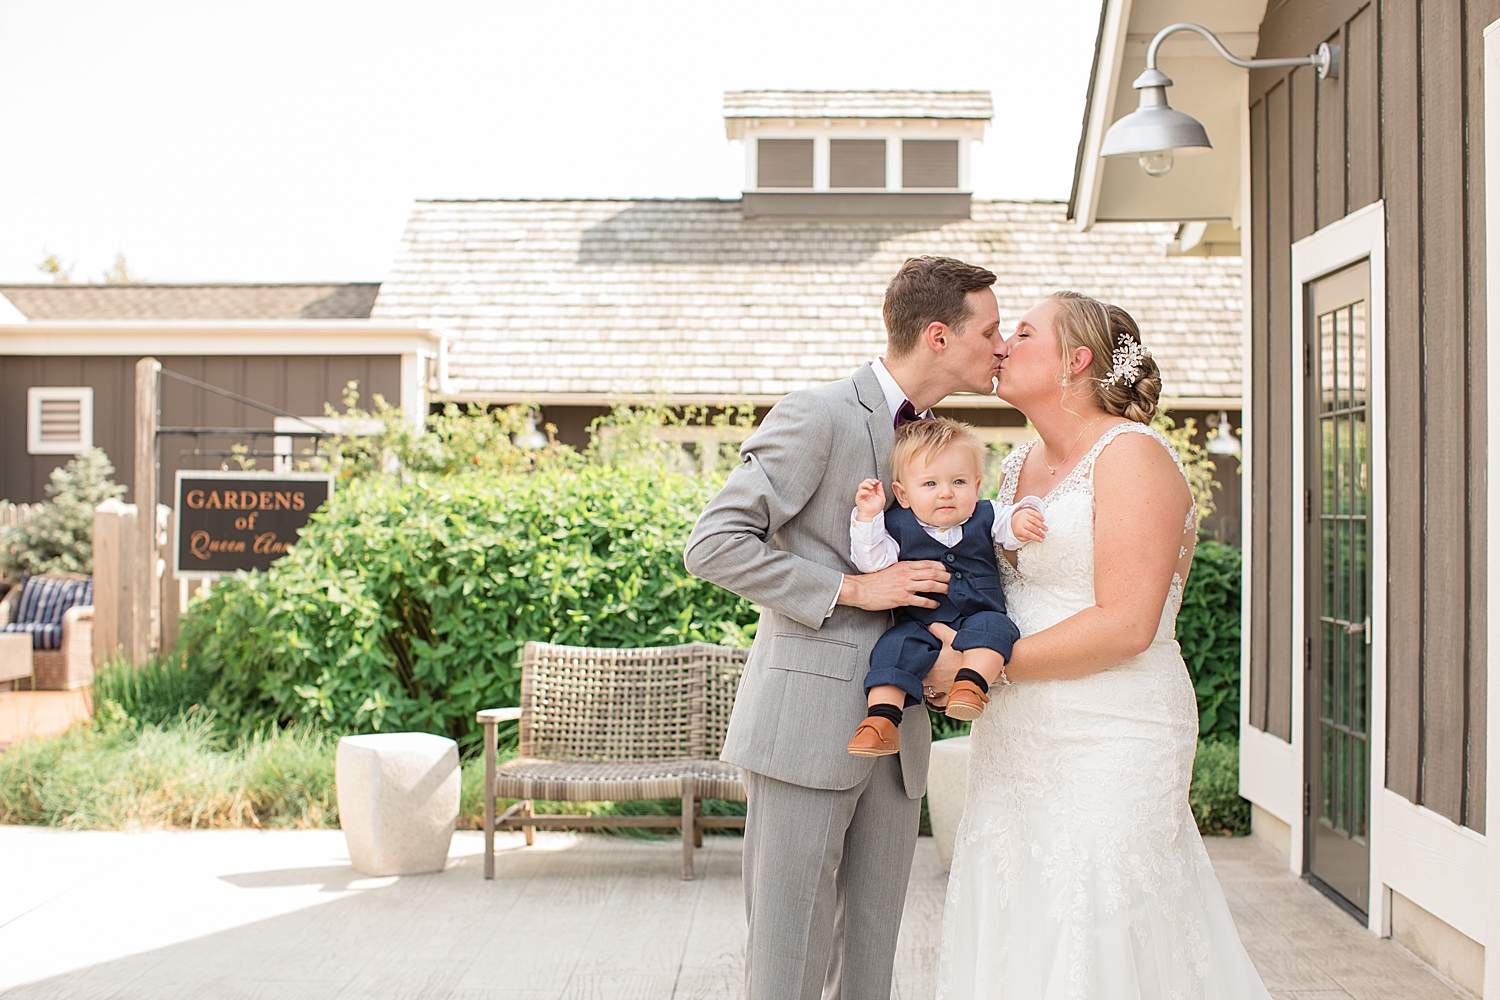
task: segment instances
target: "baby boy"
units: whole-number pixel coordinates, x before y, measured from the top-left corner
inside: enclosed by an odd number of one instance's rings
[[[948,594],[922,594],[938,602],[938,608],[903,607],[896,610],[896,623],[875,643],[865,683],[869,712],[846,749],[855,756],[875,757],[898,753],[903,707],[922,702],[923,680],[936,661],[942,645],[926,626],[941,621],[957,631],[951,645],[964,654],[944,712],[950,717],[971,722],[987,705],[989,686],[1001,677],[1019,630],[1007,615],[994,545],[1013,551],[1028,541],[1043,542],[1045,531],[1042,501],[1031,495],[1008,507],[978,499],[985,445],[970,426],[944,417],[908,423],[898,429],[889,460],[893,492],[899,505],[886,512],[884,491],[879,478],[860,483],[851,520],[851,560],[862,573],[878,572],[899,560],[934,560],[942,562],[950,574]]]

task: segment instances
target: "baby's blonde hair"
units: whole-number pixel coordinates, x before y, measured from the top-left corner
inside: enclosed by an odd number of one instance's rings
[[[904,477],[914,460],[930,459],[950,447],[968,448],[972,453],[978,470],[983,471],[986,445],[971,425],[946,417],[938,417],[933,419],[910,422],[896,429],[895,442],[888,457],[892,480],[904,482]]]

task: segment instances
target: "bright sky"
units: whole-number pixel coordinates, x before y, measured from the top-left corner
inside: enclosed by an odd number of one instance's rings
[[[743,174],[743,151],[724,137],[720,100],[725,89],[983,89],[993,92],[997,117],[972,162],[976,197],[1063,200],[1068,194],[1101,0],[989,0],[928,5],[880,0],[852,3],[764,0],[754,4],[639,2],[357,2],[260,0],[256,3],[0,0],[0,282],[47,280],[35,268],[47,251],[75,264],[73,280],[97,280],[122,250],[132,271],[152,281],[380,280],[392,257],[412,199],[426,197],[738,196]]]

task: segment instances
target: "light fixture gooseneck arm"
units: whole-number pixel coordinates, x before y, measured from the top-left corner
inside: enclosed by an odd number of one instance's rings
[[[1147,50],[1146,67],[1149,72],[1157,70],[1157,57],[1160,46],[1168,36],[1181,31],[1191,31],[1205,38],[1221,57],[1235,66],[1246,69],[1309,66],[1317,67],[1319,79],[1338,76],[1338,47],[1323,43],[1313,55],[1304,57],[1256,59],[1241,59],[1233,55],[1209,29],[1195,23],[1179,22],[1163,28],[1154,36]]]

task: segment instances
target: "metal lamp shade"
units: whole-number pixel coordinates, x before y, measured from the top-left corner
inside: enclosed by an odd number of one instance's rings
[[[1100,152],[1102,156],[1128,155],[1170,150],[1177,151],[1179,155],[1205,151],[1213,147],[1202,124],[1190,116],[1164,106],[1141,108],[1115,122],[1106,132]]]
[[[1202,124],[1189,115],[1170,109],[1166,95],[1166,87],[1173,85],[1171,79],[1149,67],[1133,84],[1140,93],[1138,109],[1113,123],[1107,131],[1100,152],[1101,156],[1132,155],[1175,150],[1179,155],[1205,151],[1213,147]]]

